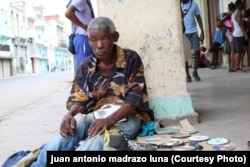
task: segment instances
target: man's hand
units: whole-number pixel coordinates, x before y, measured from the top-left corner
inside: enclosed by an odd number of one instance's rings
[[[88,131],[88,135],[89,137],[93,137],[97,135],[100,135],[104,133],[106,129],[110,129],[113,125],[112,126],[110,121],[107,120],[109,119],[96,119],[90,126]]]
[[[201,32],[200,37],[200,42],[203,43],[204,39],[204,34],[205,33]]]
[[[60,127],[60,134],[64,137],[72,136],[76,134],[76,122],[74,118],[70,112],[66,114],[63,119]]]

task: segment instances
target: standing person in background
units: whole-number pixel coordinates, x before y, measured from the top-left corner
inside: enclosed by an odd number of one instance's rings
[[[187,63],[190,58],[191,60],[192,56],[191,45],[189,41],[189,40],[185,34],[185,28],[183,20],[182,22],[183,38],[182,37],[183,41],[184,55],[184,56],[186,64],[185,67],[186,76],[190,76],[188,77],[186,78],[186,82],[190,82],[192,81],[190,75],[189,70],[188,63]],[[182,15],[183,17],[183,14]]]
[[[197,70],[199,66],[200,62],[200,58],[201,54],[200,49],[200,42],[203,43],[204,37],[204,33],[201,16],[200,15],[200,11],[198,6],[197,3],[192,0],[181,0],[181,8],[183,16],[182,16],[184,23],[185,29],[185,33],[189,40],[191,44],[192,49],[195,57],[194,66],[193,76],[196,81],[200,81],[201,80],[198,74],[198,72]],[[196,19],[197,20],[201,33],[199,38],[198,31],[196,23]],[[187,72],[187,82],[191,82],[191,79],[190,74],[189,76]],[[188,66],[188,62],[185,62],[186,69]]]
[[[247,66],[249,67],[250,63],[250,49],[249,51],[250,47],[249,38],[250,36],[250,9],[248,9],[244,11],[243,20],[243,25],[245,30],[246,36],[247,34],[248,39],[245,39],[243,50],[243,53],[241,59],[241,63],[240,67],[243,68],[245,67],[244,62],[244,57],[246,52],[247,56],[247,60],[246,65]]]
[[[243,15],[242,11],[244,7],[243,3],[241,0],[237,0],[235,3],[236,7],[236,11],[232,14],[233,30],[234,51],[234,56],[236,71],[244,71],[244,69],[240,68],[240,64],[242,55],[243,54],[243,50],[245,39],[248,40],[248,37],[245,31],[243,24]]]
[[[221,24],[220,23],[221,20],[219,15],[218,17],[217,15],[216,20],[216,30],[213,41],[213,44],[211,48],[211,52],[213,53],[212,63],[210,68],[212,69],[216,69],[217,67],[219,54],[219,50],[221,47],[221,46],[224,42],[224,32],[226,32],[226,27]]]
[[[247,31],[246,32],[249,38],[250,38],[250,8],[249,8],[245,10],[244,19],[246,23]],[[247,58],[247,66],[250,67],[250,41],[249,44],[247,51],[248,51]]]
[[[74,58],[75,66],[75,71],[77,70],[81,63],[84,59],[92,54],[93,54],[92,50],[89,44],[87,36],[87,28],[89,23],[94,17],[92,8],[89,0],[71,0],[66,10],[65,15],[72,23],[72,30],[75,34],[74,41],[73,41],[76,52],[76,54]]]
[[[228,67],[228,71],[231,72],[236,72],[235,68],[234,55],[234,46],[232,32],[233,34],[233,24],[231,18],[232,12],[233,14],[236,9],[236,7],[234,3],[232,2],[228,4],[228,14],[223,18],[221,20],[219,24],[223,25],[227,28],[226,35],[226,39],[225,44],[227,57]]]

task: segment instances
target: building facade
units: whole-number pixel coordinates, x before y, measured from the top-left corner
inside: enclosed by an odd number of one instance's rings
[[[46,34],[48,35],[49,43],[48,51],[49,61],[48,63],[50,71],[54,69],[55,67],[57,70],[64,71],[69,71],[73,70],[73,66],[74,66],[73,62],[73,58],[71,54],[70,55],[67,48],[68,42],[68,35],[66,31],[65,31],[62,23],[60,23],[59,16],[57,15],[52,15],[48,16],[45,16],[46,21],[47,19],[48,26],[46,30]]]
[[[9,77],[13,75],[13,65],[14,61],[13,59],[13,55],[10,51],[12,43],[13,33],[11,22],[10,13],[10,5],[8,1],[3,1],[2,3],[1,1],[0,12],[0,78]]]
[[[14,76],[25,74],[34,74],[52,71],[58,71],[73,70],[73,57],[67,49],[68,35],[64,28],[64,23],[58,14],[57,17],[51,16],[46,16],[44,13],[44,7],[42,3],[28,3],[24,0],[10,0],[8,1],[4,1],[0,8],[1,15],[0,26],[0,78],[8,78]]]

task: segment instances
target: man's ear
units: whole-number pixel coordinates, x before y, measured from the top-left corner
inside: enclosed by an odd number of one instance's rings
[[[119,38],[119,33],[117,32],[115,32],[113,36],[114,43],[115,42],[117,42]]]

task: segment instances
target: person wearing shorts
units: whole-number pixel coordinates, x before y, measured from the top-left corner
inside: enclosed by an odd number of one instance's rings
[[[189,41],[189,40],[185,34],[183,34],[183,45],[184,49],[185,63],[186,61],[185,66],[186,77],[187,76],[189,76],[190,76],[189,71],[188,63],[187,63],[192,57],[191,45]],[[191,82],[191,77],[188,78],[188,77],[186,79],[187,82]]]
[[[245,32],[243,24],[243,18],[242,11],[244,6],[242,1],[241,0],[237,0],[235,3],[236,7],[236,11],[232,14],[232,18],[231,18],[233,23],[234,29],[233,33],[234,51],[235,69],[237,71],[243,70],[244,71],[241,67],[240,69],[241,56],[242,58],[244,43],[246,37],[246,39],[248,38]]]
[[[198,69],[200,62],[200,58],[201,54],[200,49],[200,42],[202,43],[204,39],[204,34],[201,16],[200,15],[200,10],[197,4],[197,3],[192,0],[181,0],[181,6],[183,22],[185,27],[185,34],[189,40],[191,45],[191,48],[194,54],[194,66],[193,77],[196,81],[200,81],[201,80],[198,74]],[[200,28],[200,32],[201,32],[200,36],[198,35],[198,31],[196,23],[196,20]],[[187,76],[187,82],[191,82],[191,78],[188,71]],[[186,66],[188,66],[188,62],[186,62]]]
[[[233,69],[235,68],[235,64],[233,54],[234,56],[234,51],[233,34],[232,36],[233,30],[233,24],[231,18],[232,14],[236,9],[235,3],[231,2],[228,4],[228,14],[223,18],[221,20],[219,24],[224,25],[227,29],[226,34],[225,47],[225,51],[227,55],[227,59],[228,69],[229,72],[237,72]]]

